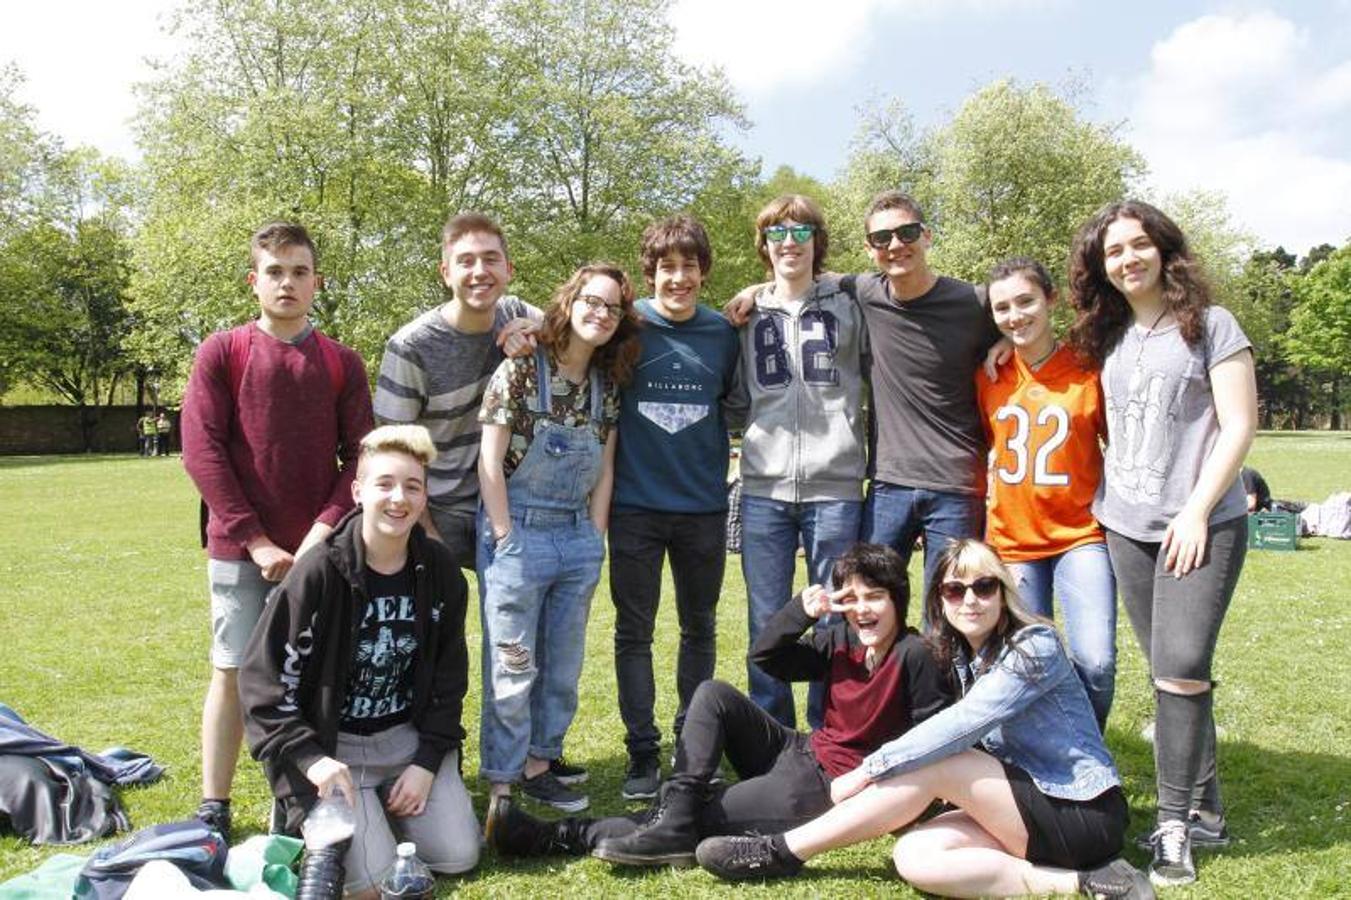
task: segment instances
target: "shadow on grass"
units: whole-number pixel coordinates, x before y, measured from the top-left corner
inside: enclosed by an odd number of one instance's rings
[[[1351,842],[1351,806],[1346,791],[1351,782],[1351,759],[1324,753],[1274,750],[1245,741],[1219,740],[1219,766],[1227,823],[1233,842],[1223,852],[1226,857],[1259,857],[1277,853],[1330,849]],[[1137,734],[1127,734],[1112,728],[1108,742],[1123,774],[1129,796],[1151,802],[1155,797],[1153,748]],[[1154,807],[1132,803],[1132,822],[1141,832],[1153,826]],[[1134,832],[1128,835],[1128,853],[1138,855],[1131,844]]]

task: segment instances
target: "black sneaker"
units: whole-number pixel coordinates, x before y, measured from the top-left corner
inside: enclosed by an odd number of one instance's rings
[[[519,785],[523,794],[538,802],[542,803],[564,812],[574,813],[586,810],[589,806],[589,800],[585,795],[573,791],[564,785],[550,772],[546,770],[533,778],[523,778]]]
[[[195,813],[195,817],[207,826],[217,832],[228,841],[230,837],[232,822],[231,808],[228,801],[203,799]]]
[[[556,759],[550,761],[549,772],[563,785],[573,785],[588,782],[589,774],[587,769],[581,766],[571,764],[561,755]]]
[[[657,795],[661,780],[660,762],[656,755],[638,757],[630,757],[621,793],[624,800],[654,799]]]
[[[1213,816],[1201,813],[1197,810],[1193,810],[1189,813],[1188,824],[1192,850],[1218,850],[1228,847],[1232,841],[1223,815]],[[1152,832],[1143,832],[1136,836],[1135,843],[1138,849],[1148,851],[1152,850]]]
[[[724,836],[706,838],[696,847],[696,860],[704,869],[721,878],[729,881],[786,877],[794,876],[802,869],[803,862],[785,851],[781,853],[776,850],[771,836]]]
[[[1192,858],[1188,824],[1181,820],[1170,820],[1160,824],[1151,835],[1153,858],[1149,867],[1149,880],[1156,886],[1172,886],[1190,884],[1196,880],[1196,872]]]
[[[1113,900],[1113,898],[1136,898],[1136,900],[1153,900],[1155,893],[1147,877],[1124,859],[1118,858],[1096,869],[1079,873],[1079,884],[1081,893],[1096,900]]]

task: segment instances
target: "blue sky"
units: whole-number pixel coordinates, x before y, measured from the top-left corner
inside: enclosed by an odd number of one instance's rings
[[[899,96],[921,127],[943,121],[972,91],[1001,77],[1061,84],[1073,77],[1088,87],[1083,113],[1098,122],[1125,122],[1123,137],[1144,154],[1151,170],[1147,188],[1157,196],[1199,188],[1224,191],[1234,220],[1266,245],[1282,244],[1299,254],[1324,241],[1339,245],[1351,238],[1351,0],[1309,0],[1300,3],[1133,0],[1113,3],[1054,0],[676,0],[672,13],[680,56],[702,65],[723,65],[754,126],[736,142],[772,170],[782,162],[826,180],[843,166],[862,104]],[[158,27],[173,0],[49,0],[7,8],[0,36],[0,61],[15,60],[29,77],[26,98],[40,110],[42,125],[74,143],[88,143],[125,157],[136,154],[126,123],[136,104],[129,85],[149,74],[142,59],[173,51]]]

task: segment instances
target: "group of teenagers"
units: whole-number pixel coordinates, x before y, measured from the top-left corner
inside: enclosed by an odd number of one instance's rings
[[[185,466],[202,493],[213,625],[212,674],[203,713],[203,820],[229,834],[231,786],[242,739],[263,764],[275,797],[272,829],[295,832],[318,797],[340,794],[355,808],[356,836],[345,860],[348,896],[369,897],[404,839],[440,874],[473,869],[483,841],[502,855],[591,854],[619,865],[695,864],[729,880],[795,875],[814,854],[904,829],[892,854],[899,875],[920,890],[949,897],[1076,893],[1102,897],[1152,897],[1152,886],[1195,881],[1192,848],[1229,842],[1217,777],[1211,660],[1246,550],[1246,500],[1238,475],[1257,421],[1252,349],[1233,316],[1215,304],[1182,232],[1161,210],[1137,200],[1107,205],[1075,236],[1067,280],[1074,321],[1063,341],[1052,326],[1056,284],[1037,260],[1008,259],[980,286],[934,273],[926,258],[934,237],[913,197],[886,190],[868,208],[863,235],[877,272],[840,276],[825,267],[830,235],[818,204],[796,193],[771,200],[755,220],[755,246],[772,280],[742,291],[719,314],[699,301],[713,258],[703,225],[684,214],[648,226],[638,254],[650,297],[639,300],[623,268],[602,262],[577,269],[542,312],[505,292],[514,272],[502,228],[477,212],[454,215],[443,229],[440,271],[449,299],[401,328],[387,342],[372,403],[362,358],[309,324],[319,277],[314,245],[300,225],[273,222],[254,235],[248,280],[261,306],[257,321],[208,337],[198,350],[181,413]],[[586,770],[562,754],[578,702],[590,605],[607,554],[616,679],[628,761],[622,796],[653,801],[642,813],[584,818]],[[1152,855],[1147,876],[1120,858],[1130,813],[1103,732],[1113,698],[1117,591],[1149,666],[1156,702],[1157,826],[1138,840]],[[749,613],[748,693],[712,677],[725,558],[729,431],[741,432],[742,565]],[[461,774],[468,590],[462,569],[475,571],[482,629],[479,775],[491,786],[481,833]],[[669,562],[679,624],[673,759],[663,780],[652,649],[664,565]],[[922,634],[908,626],[910,550],[923,539]],[[798,732],[791,681],[810,681],[804,732]],[[539,819],[520,807],[521,794],[571,815]],[[809,585],[792,591],[799,547]],[[1057,598],[1066,634],[1052,623]]]

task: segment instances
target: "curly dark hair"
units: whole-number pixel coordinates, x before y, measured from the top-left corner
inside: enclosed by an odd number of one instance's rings
[[[663,218],[649,224],[643,233],[640,244],[640,259],[643,275],[650,286],[653,282],[658,265],[663,256],[672,253],[679,253],[697,260],[703,277],[707,277],[713,265],[710,239],[702,223],[693,216],[682,213]]]
[[[592,276],[605,276],[619,284],[623,314],[614,333],[609,340],[594,351],[591,364],[600,367],[602,372],[616,385],[625,385],[630,380],[640,354],[639,333],[641,322],[634,309],[635,292],[632,283],[623,269],[610,263],[601,262],[581,266],[554,294],[551,303],[545,313],[539,336],[541,342],[559,354],[566,350],[572,336],[571,321],[572,304],[580,297],[583,286]]]
[[[1106,274],[1103,241],[1108,226],[1119,218],[1137,220],[1160,254],[1163,301],[1167,311],[1179,325],[1180,333],[1189,346],[1196,347],[1204,337],[1205,310],[1212,302],[1211,290],[1179,226],[1158,208],[1139,200],[1127,200],[1106,205],[1081,227],[1074,241],[1069,263],[1069,296],[1076,318],[1068,333],[1071,345],[1084,364],[1100,367],[1111,348],[1118,342],[1134,317],[1125,297],[1109,282]]]

